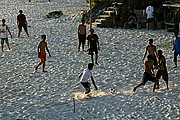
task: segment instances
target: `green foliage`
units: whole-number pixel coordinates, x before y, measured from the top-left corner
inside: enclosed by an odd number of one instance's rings
[[[112,0],[91,0],[92,3],[92,8],[98,7],[103,5],[103,4],[112,2]],[[90,0],[87,0],[88,4],[90,1]]]
[[[172,46],[172,42],[164,42],[162,45],[163,47],[168,46]]]

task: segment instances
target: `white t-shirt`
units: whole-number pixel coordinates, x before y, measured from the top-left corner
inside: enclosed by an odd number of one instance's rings
[[[154,13],[154,7],[152,6],[148,6],[146,9],[147,19],[150,18],[154,18],[153,11]]]
[[[87,69],[85,69],[80,80],[80,82],[84,82],[82,83],[87,82],[88,82],[88,80],[92,75],[92,74],[91,70]]]
[[[8,38],[8,32],[7,34],[8,30],[7,32],[7,26],[6,25],[4,26],[1,25],[0,30],[1,34],[1,38]]]

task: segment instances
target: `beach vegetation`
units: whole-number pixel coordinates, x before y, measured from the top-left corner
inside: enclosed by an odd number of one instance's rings
[[[112,3],[114,1],[112,0],[91,0],[92,5],[92,8],[96,8],[103,5],[108,3]],[[90,1],[90,0],[87,0],[88,4]]]

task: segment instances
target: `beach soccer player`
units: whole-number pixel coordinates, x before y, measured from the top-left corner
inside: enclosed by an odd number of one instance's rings
[[[2,19],[2,25],[0,26],[1,40],[2,51],[3,51],[4,41],[5,41],[9,50],[10,50],[10,48],[8,40],[8,31],[10,36],[11,36],[12,39],[12,37],[11,33],[8,27],[5,23],[5,19]]]
[[[97,34],[94,34],[94,29],[90,29],[90,33],[87,38],[88,41],[87,42],[89,53],[87,54],[91,55],[92,64],[93,62],[94,64],[94,60],[93,55],[95,51],[96,56],[95,57],[95,64],[99,65],[98,64],[98,61],[97,63],[98,57],[98,51],[100,51],[99,40],[98,41],[99,37],[98,38]]]
[[[159,69],[158,70],[156,74],[156,78],[160,79],[161,75],[162,77],[166,83],[166,85],[168,90],[168,74],[166,64],[166,60],[164,56],[162,54],[162,50],[158,50],[158,64],[155,68]],[[159,82],[158,80],[157,89],[159,89]]]
[[[80,74],[78,78],[79,80],[80,78],[80,82],[85,89],[85,94],[87,94],[91,92],[90,86],[92,85],[88,82],[89,77],[90,78],[91,78],[93,84],[96,90],[98,89],[96,85],[91,71],[93,68],[94,64],[93,63],[89,63],[88,66],[88,68],[83,71],[84,72]]]
[[[46,35],[41,35],[42,41],[38,44],[37,53],[38,51],[38,56],[40,59],[40,61],[38,65],[36,66],[35,67],[34,73],[35,72],[37,72],[38,67],[42,64],[43,64],[43,68],[42,72],[48,72],[46,71],[45,70],[46,55],[46,51],[45,50],[47,50],[47,53],[48,51],[50,58],[51,56],[51,55],[46,42],[45,39],[46,41]]]
[[[178,67],[177,66],[177,56],[179,55],[180,57],[180,37],[178,37],[178,31],[175,31],[174,34],[175,38],[172,43],[173,43],[172,49],[174,52],[174,60],[173,60],[175,65],[174,68]]]
[[[149,39],[149,44],[146,48],[146,49],[143,59],[144,60],[146,56],[147,52],[149,52],[147,53],[153,57],[153,65],[156,66],[157,64],[157,54],[156,47],[157,46],[153,45],[153,39]]]
[[[79,25],[78,28],[78,36],[79,42],[78,47],[78,51],[80,51],[80,47],[82,43],[82,49],[84,52],[84,48],[86,37],[86,26],[83,24],[85,24],[85,20],[83,18],[82,22],[83,23]]]
[[[19,14],[20,13],[17,17],[17,23],[19,31],[18,32],[18,37],[20,37],[20,32],[22,32],[22,27],[23,27],[28,37],[29,37],[28,30],[27,29],[27,25],[26,16],[24,15],[22,10],[19,10]]]
[[[153,56],[152,55],[148,55],[147,57],[147,61],[146,59],[144,66],[145,70],[142,81],[140,84],[135,87],[134,87],[133,91],[135,92],[137,88],[143,85],[145,85],[146,82],[150,81],[154,82],[153,92],[154,92],[156,87],[158,83],[158,79],[153,75]]]

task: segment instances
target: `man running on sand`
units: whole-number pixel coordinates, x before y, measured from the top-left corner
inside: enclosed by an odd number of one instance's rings
[[[85,93],[86,94],[90,93],[91,91],[90,87],[91,85],[88,81],[89,78],[91,78],[93,84],[96,90],[98,89],[93,78],[92,72],[91,71],[93,68],[94,64],[93,63],[89,63],[88,66],[88,68],[84,70],[84,72],[80,74],[81,75],[77,78],[80,79],[80,82],[85,89],[86,90]]]
[[[156,59],[157,55],[156,47],[157,46],[153,45],[153,39],[149,39],[149,44],[146,48],[145,55],[144,53],[143,61],[145,58],[148,51],[149,55],[152,55],[154,63],[153,61],[153,64],[155,67],[157,64],[157,57]]]
[[[46,35],[41,35],[42,40],[39,44],[37,49],[38,55],[38,56],[40,59],[40,61],[38,65],[36,67],[35,65],[35,70],[33,71],[37,72],[38,67],[42,64],[43,64],[43,68],[42,72],[48,72],[46,71],[45,70],[45,65],[46,59],[46,55],[45,48],[49,54],[50,58],[51,56],[51,55],[48,48],[47,44],[45,40],[46,40]]]
[[[146,60],[145,64],[144,68],[145,66],[145,71],[143,77],[142,82],[133,89],[134,93],[135,92],[137,88],[143,85],[145,85],[146,82],[148,82],[148,80],[154,82],[153,93],[155,90],[156,86],[158,82],[158,79],[154,76],[152,72],[153,70],[153,56],[152,55],[148,55],[147,58],[147,62]]]
[[[84,52],[84,48],[86,37],[86,26],[83,24],[85,24],[85,20],[82,20],[82,25],[81,23],[78,27],[78,37],[79,41],[78,48],[78,53],[80,50],[81,43],[82,45],[82,49]]]
[[[168,74],[166,66],[166,60],[164,56],[162,54],[162,50],[158,50],[158,64],[155,68],[159,69],[158,70],[156,74],[156,78],[160,79],[161,75],[162,77],[166,83],[167,88],[168,90]],[[159,89],[159,82],[158,80],[157,89]]]
[[[3,52],[4,42],[5,41],[9,50],[10,50],[9,42],[8,41],[8,31],[10,36],[11,36],[12,39],[12,37],[11,33],[8,27],[5,23],[5,19],[2,19],[2,24],[0,28],[1,38],[1,42],[2,50]]]
[[[94,33],[94,29],[91,29],[90,32],[90,36],[89,34],[87,38],[88,42],[87,40],[88,44],[87,42],[89,53],[87,54],[91,55],[91,59],[93,64],[94,62],[93,55],[95,51],[96,56],[95,57],[95,64],[99,65],[98,64],[98,61],[97,63],[98,57],[98,49],[100,52],[99,40],[98,42],[99,37],[95,34]]]

